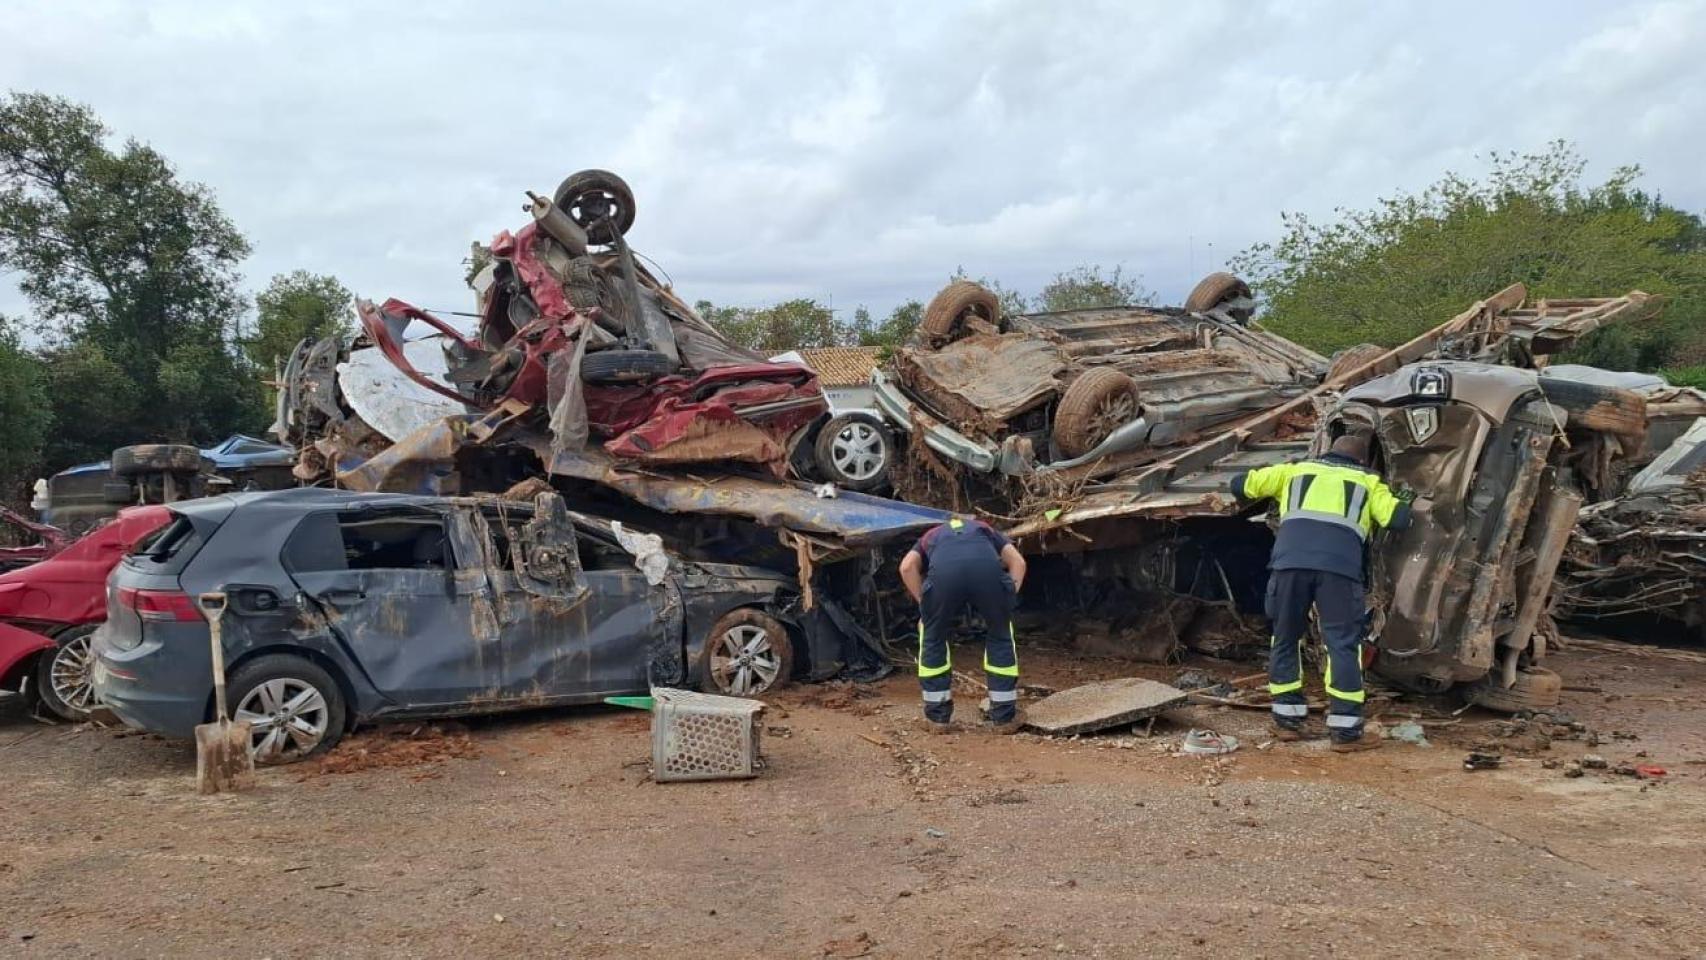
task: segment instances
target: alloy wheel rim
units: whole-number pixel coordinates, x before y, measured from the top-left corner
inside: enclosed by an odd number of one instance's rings
[[[781,657],[771,642],[767,629],[749,624],[740,624],[724,632],[718,639],[712,658],[712,674],[718,688],[729,694],[739,696],[761,693],[774,684],[781,670]]]
[[[856,481],[868,480],[877,475],[883,465],[884,457],[881,437],[874,426],[861,422],[854,422],[846,425],[837,433],[832,443],[832,461],[840,472]]]
[[[1126,393],[1107,398],[1098,405],[1090,420],[1094,442],[1099,443],[1107,438],[1113,431],[1135,419],[1137,414],[1137,405],[1134,399]]]
[[[59,647],[55,654],[50,670],[50,680],[54,694],[65,705],[79,712],[86,712],[96,703],[92,681],[93,654],[92,649],[92,634],[84,634]]]
[[[288,677],[267,680],[250,691],[237,706],[233,719],[251,724],[250,750],[257,762],[271,762],[307,755],[323,740],[327,732],[329,708],[323,694],[308,681]]]

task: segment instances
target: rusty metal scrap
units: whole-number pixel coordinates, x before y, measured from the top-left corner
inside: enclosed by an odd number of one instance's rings
[[[1589,619],[1628,616],[1655,616],[1678,621],[1697,630],[1706,624],[1706,472],[1696,472],[1684,484],[1659,492],[1625,497],[1593,505],[1582,510],[1575,536],[1567,547],[1556,584],[1556,609],[1560,616]]]

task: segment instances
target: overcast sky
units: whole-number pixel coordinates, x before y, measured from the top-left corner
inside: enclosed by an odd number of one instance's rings
[[[47,91],[89,103],[116,133],[151,142],[188,178],[206,183],[255,247],[244,281],[256,290],[273,274],[299,268],[334,274],[361,296],[395,296],[435,309],[469,309],[460,263],[471,241],[524,223],[522,190],[549,191],[568,172],[595,165],[622,173],[639,194],[635,246],[664,264],[684,297],[751,306],[798,296],[883,312],[907,298],[926,299],[958,265],[1032,294],[1051,274],[1083,262],[1125,266],[1171,303],[1232,252],[1277,234],[1282,210],[1321,214],[1429,183],[1447,169],[1476,173],[1487,150],[1537,150],[1556,137],[1576,141],[1597,179],[1623,163],[1640,162],[1647,186],[1689,210],[1705,211],[1706,2],[1286,2],[569,4],[10,0],[0,35],[0,88]],[[12,286],[0,282],[0,312],[24,308]]]

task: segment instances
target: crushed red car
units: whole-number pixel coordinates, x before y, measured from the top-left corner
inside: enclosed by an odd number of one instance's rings
[[[94,704],[90,637],[106,617],[106,581],[112,570],[137,544],[166,525],[171,516],[164,505],[147,505],[124,509],[118,516],[38,563],[0,575],[0,690],[19,692],[54,715],[69,721],[86,720]]]
[[[71,536],[57,526],[34,521],[8,508],[0,507],[0,525],[19,531],[20,538],[30,542],[0,547],[0,572],[13,570],[39,562],[60,552],[73,541]]]
[[[639,263],[624,237],[634,221],[634,196],[620,177],[591,169],[568,177],[550,199],[530,194],[533,223],[499,234],[481,255],[491,259],[473,278],[479,328],[471,333],[402,300],[357,301],[362,334],[353,342],[302,343],[281,373],[280,406],[274,432],[301,451],[296,476],[309,483],[331,478],[347,488],[455,492],[434,488],[435,476],[453,471],[420,467],[425,460],[452,457],[465,443],[493,443],[526,435],[525,447],[547,464],[565,461],[664,466],[699,463],[746,464],[783,478],[791,451],[828,407],[814,372],[801,364],[773,363],[730,342]],[[374,353],[390,363],[390,377],[375,370]],[[376,470],[367,466],[391,450]]]

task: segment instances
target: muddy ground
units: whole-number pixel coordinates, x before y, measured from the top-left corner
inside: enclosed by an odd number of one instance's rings
[[[1669,957],[1706,955],[1706,704],[1706,665],[1581,649],[1556,658],[1569,686],[1563,706],[1604,742],[1559,741],[1544,751],[1507,737],[1503,769],[1466,773],[1464,753],[1497,729],[1477,710],[1429,732],[1435,743],[1339,757],[1318,743],[1261,748],[1261,712],[1195,706],[1176,718],[1247,737],[1246,748],[1221,761],[1170,755],[1184,726],[1164,723],[1152,741],[1121,734],[1070,741],[924,733],[906,676],[863,689],[834,685],[790,690],[766,719],[769,769],[759,781],[659,785],[647,779],[647,716],[605,708],[540,712],[458,726],[382,730],[350,741],[319,765],[265,770],[254,794],[205,798],[193,794],[193,751],[185,745],[93,727],[39,726],[8,699],[0,710],[0,957],[754,956],[797,957],[1228,956]],[[1177,670],[1024,652],[1025,681],[1057,685],[1126,673],[1169,679]],[[1594,770],[1574,780],[1544,763],[1587,754],[1666,769],[1656,781]],[[1222,677],[1248,674],[1250,665],[1200,661]],[[1385,712],[1440,712],[1437,704],[1398,703]]]

